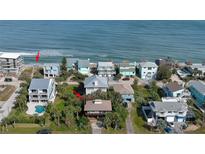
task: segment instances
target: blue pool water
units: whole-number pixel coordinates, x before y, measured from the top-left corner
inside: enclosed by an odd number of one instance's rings
[[[45,111],[45,107],[40,105],[39,105],[34,108],[36,108],[35,112],[40,113],[46,112]]]

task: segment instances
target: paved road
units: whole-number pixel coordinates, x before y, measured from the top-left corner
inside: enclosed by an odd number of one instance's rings
[[[15,99],[18,94],[17,95],[16,91],[20,90],[20,83],[18,80],[17,82],[5,83],[7,84],[14,85],[16,86],[16,90],[15,91],[7,101],[3,102],[1,102],[2,105],[0,111],[0,123],[2,119],[8,116],[12,109],[13,106],[14,108]],[[3,82],[0,82],[0,84],[3,84]]]
[[[132,103],[128,104],[128,118],[126,120],[126,124],[127,134],[134,134],[134,131],[132,123],[131,114],[132,104],[130,104]]]

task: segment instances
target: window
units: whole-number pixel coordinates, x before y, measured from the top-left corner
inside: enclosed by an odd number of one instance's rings
[[[153,67],[148,67],[148,70],[151,70],[152,68]]]
[[[168,113],[172,113],[172,111],[168,111]]]

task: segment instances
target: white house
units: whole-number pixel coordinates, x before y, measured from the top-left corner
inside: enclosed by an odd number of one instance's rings
[[[108,85],[108,81],[107,77],[102,77],[95,75],[92,76],[87,78],[86,78],[84,82],[84,87],[86,90],[86,95],[90,94],[98,90],[103,91],[101,92],[106,92],[109,86]]]
[[[99,76],[106,77],[112,77],[116,74],[115,69],[115,67],[113,63],[111,62],[98,62],[97,68],[98,74]]]
[[[163,89],[167,97],[179,97],[183,95],[184,89],[182,85],[180,85],[176,82],[171,82],[166,85],[165,86]]]
[[[0,72],[7,73],[12,73],[16,75],[22,70],[23,66],[23,60],[22,56],[18,53],[0,53]]]
[[[155,63],[151,62],[143,62],[139,64],[139,72],[141,79],[148,80],[155,79],[156,77],[158,67]]]

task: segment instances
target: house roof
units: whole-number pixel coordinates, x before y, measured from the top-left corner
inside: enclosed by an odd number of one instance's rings
[[[52,79],[39,79],[33,78],[31,81],[29,88],[30,89],[48,89],[50,83]]]
[[[169,91],[174,92],[179,91],[177,90],[181,90],[184,88],[176,82],[171,82],[167,84],[166,87]]]
[[[189,86],[193,86],[196,90],[202,94],[204,94],[205,96],[205,83],[204,82],[199,80],[199,81],[192,80],[191,82],[190,80],[189,84],[188,82]]]
[[[112,111],[112,107],[111,100],[88,100],[90,101],[86,101],[86,103],[84,107],[84,111]]]
[[[90,60],[78,60],[78,66],[79,68],[86,67],[90,67]]]
[[[95,75],[92,76],[87,78],[86,78],[84,82],[84,87],[87,88],[93,88],[91,87],[96,88],[94,87],[108,88],[108,79],[106,77],[102,77]]]
[[[120,68],[120,72],[135,72],[135,68],[133,67],[129,67],[131,68]]]
[[[19,53],[0,53],[0,58],[5,58],[16,59],[22,55]]]
[[[141,67],[159,67],[153,62],[143,62],[139,64]]]
[[[98,62],[98,67],[113,67],[115,65],[111,62]]]
[[[115,91],[121,94],[134,94],[134,91],[132,87],[128,84],[114,84],[113,87],[114,91]]]
[[[186,103],[180,102],[166,102],[152,101],[153,102],[149,102],[150,106],[154,112],[165,112],[170,111],[183,112],[188,110],[188,107]]]
[[[68,67],[72,67],[74,65],[72,64],[78,63],[76,62],[80,59],[76,58],[67,58],[67,65]]]

